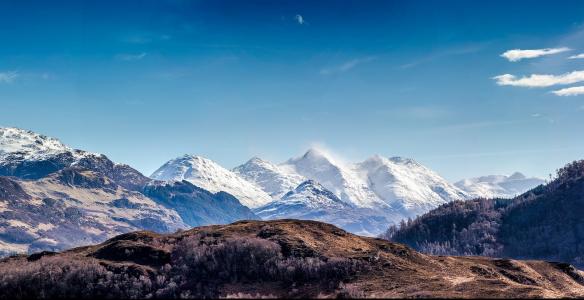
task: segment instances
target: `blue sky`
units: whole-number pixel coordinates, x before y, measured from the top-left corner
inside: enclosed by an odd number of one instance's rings
[[[373,154],[412,157],[451,180],[486,174],[508,174],[516,170],[543,177],[571,160],[584,158],[584,95],[560,96],[552,91],[579,86],[580,73],[561,75],[584,69],[584,59],[568,58],[584,52],[584,1],[557,1],[546,3],[529,1],[349,1],[174,1],[0,1],[0,125],[20,127],[55,136],[71,146],[106,154],[115,161],[128,163],[148,175],[167,160],[185,153],[201,154],[231,168],[256,155],[279,163],[315,145],[329,149],[348,160],[361,160]],[[512,61],[500,55],[511,49],[565,49],[571,50]],[[544,79],[546,87],[533,87],[542,81],[529,75],[554,75]],[[505,85],[493,77],[510,73]]]

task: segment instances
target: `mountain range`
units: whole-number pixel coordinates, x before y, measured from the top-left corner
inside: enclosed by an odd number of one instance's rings
[[[411,159],[397,157],[387,158],[377,155],[358,163],[349,163],[336,159],[324,151],[312,149],[300,156],[277,164],[255,157],[230,171],[205,157],[186,155],[170,160],[148,177],[127,165],[115,163],[104,155],[71,148],[56,139],[18,128],[0,128],[0,250],[4,253],[33,251],[46,249],[59,250],[83,244],[100,242],[116,234],[141,229],[169,232],[194,226],[229,223],[243,219],[271,219],[294,218],[328,222],[354,233],[373,236],[384,232],[389,225],[419,215],[448,202],[468,199],[475,196],[469,186],[484,183],[480,180],[472,180],[462,189],[448,182],[434,172]],[[500,184],[501,189],[512,188],[514,193],[528,186]],[[511,181],[519,179],[514,174]]]
[[[58,250],[103,241],[118,234],[143,229],[159,232],[172,232],[194,226],[229,223],[243,219],[259,219],[256,215],[234,197],[223,192],[213,193],[199,188],[188,182],[169,183],[152,180],[129,166],[112,162],[104,155],[73,149],[52,138],[29,131],[13,128],[0,128],[0,255],[45,250]]]
[[[239,166],[229,170],[210,160],[199,156],[186,155],[170,160],[151,175],[153,179],[171,181],[185,180],[211,191],[225,191],[234,195],[263,219],[293,218],[317,220],[331,223],[351,232],[363,235],[375,236],[386,230],[386,224],[394,224],[403,219],[413,218],[450,201],[470,199],[474,197],[491,197],[522,192],[542,182],[534,178],[526,178],[520,179],[518,173],[511,176],[485,176],[501,179],[489,181],[489,189],[480,187],[487,185],[482,178],[463,181],[462,188],[445,180],[435,172],[411,159],[399,157],[388,158],[376,155],[361,162],[353,163],[344,162],[319,149],[310,149],[305,154],[278,164],[256,157]]]
[[[529,178],[520,172],[516,172],[509,176],[501,175],[492,175],[466,179],[456,182],[455,185],[469,195],[474,198],[482,197],[487,198],[512,198],[521,194],[532,188],[545,183],[545,180],[534,177]]]

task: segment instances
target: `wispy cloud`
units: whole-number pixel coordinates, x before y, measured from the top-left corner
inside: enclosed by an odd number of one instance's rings
[[[358,58],[347,61],[340,65],[332,68],[327,68],[321,69],[320,74],[324,75],[328,75],[338,73],[343,73],[348,71],[356,67],[361,64],[365,63],[370,62],[376,59],[376,57],[370,56],[368,57]]]
[[[122,37],[122,40],[127,43],[134,44],[147,44],[155,42],[164,41],[170,40],[172,38],[170,35],[151,32],[139,32],[137,33],[133,33]]]
[[[530,115],[532,116],[531,117],[538,119],[542,119],[550,123],[551,124],[555,123],[555,120],[553,118],[549,117],[546,115],[539,113],[534,113]]]
[[[552,91],[553,94],[560,96],[571,96],[584,95],[584,86],[574,86],[576,87],[571,87]]]
[[[489,43],[471,43],[473,44],[461,45],[446,49],[435,51],[410,62],[400,65],[398,69],[408,69],[426,63],[433,61],[437,59],[446,57],[453,56],[463,55],[475,53],[481,51]]]
[[[299,14],[296,14],[294,18],[298,24],[303,25],[305,24],[305,20],[303,16]]]
[[[570,51],[572,49],[565,47],[557,48],[534,49],[528,50],[516,49],[505,51],[501,56],[512,62],[516,62],[522,60],[522,59],[537,58],[537,57],[549,55]]]
[[[568,59],[584,59],[584,53],[582,53],[568,57]]]
[[[527,77],[517,78],[516,76],[509,74],[505,74],[493,77],[498,85],[514,86],[523,87],[547,87],[555,85],[564,85],[571,84],[584,81],[584,71],[573,71],[573,72],[557,75],[533,74]]]
[[[0,83],[12,83],[15,79],[19,77],[19,73],[15,71],[11,71],[7,72],[0,72]]]
[[[145,56],[146,58],[147,53],[143,52],[142,53],[136,54],[120,54],[116,55],[116,59],[126,61],[137,61],[143,59]]]

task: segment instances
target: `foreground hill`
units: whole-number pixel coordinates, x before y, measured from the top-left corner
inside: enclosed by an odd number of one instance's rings
[[[391,240],[409,245],[416,249],[427,253],[457,255],[483,255],[499,257],[510,257],[520,259],[540,259],[562,261],[584,268],[584,161],[576,161],[559,170],[557,178],[548,184],[540,186],[520,196],[510,199],[479,199],[463,202],[458,201],[444,205],[400,227],[391,227],[386,236]]]
[[[62,253],[42,253],[5,259],[0,262],[0,298],[76,297],[167,298],[190,297],[336,297],[584,297],[584,274],[569,265],[536,261],[521,261],[475,257],[438,257],[421,254],[405,246],[378,239],[356,236],[331,225],[313,221],[279,220],[275,221],[242,221],[227,225],[208,226],[168,235],[140,232],[124,234],[98,245],[73,249]]]

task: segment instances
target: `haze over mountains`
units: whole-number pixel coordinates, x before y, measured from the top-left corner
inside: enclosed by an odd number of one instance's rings
[[[231,171],[208,159],[193,155],[185,155],[171,160],[162,166],[149,178],[127,165],[112,162],[104,155],[70,148],[56,139],[18,128],[0,128],[0,250],[5,253],[34,251],[46,249],[57,250],[85,244],[99,242],[120,233],[141,229],[167,232],[194,226],[229,223],[243,219],[270,219],[293,218],[324,221],[361,235],[377,235],[402,219],[422,214],[442,204],[457,200],[465,200],[481,193],[483,189],[469,189],[471,184],[484,184],[479,180],[472,180],[461,189],[443,179],[436,173],[413,160],[399,157],[387,158],[377,155],[358,163],[341,162],[325,152],[314,149],[278,165],[255,157]],[[530,181],[523,185],[504,184],[500,180],[495,182],[500,190],[508,189],[514,193],[529,186]],[[521,182],[520,176],[515,175],[504,182]]]

